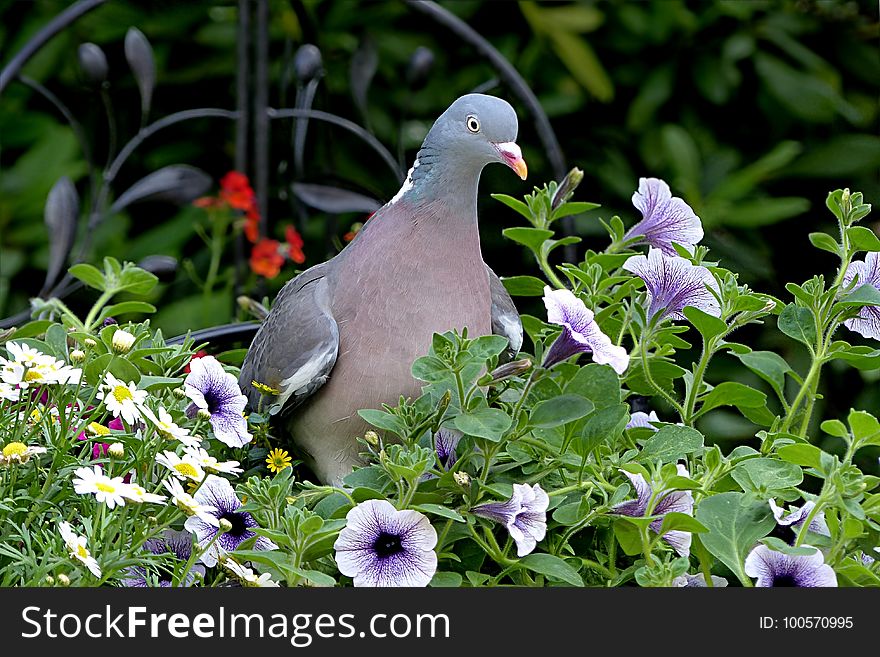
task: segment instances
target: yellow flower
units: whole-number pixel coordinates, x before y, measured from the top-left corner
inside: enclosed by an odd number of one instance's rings
[[[268,469],[274,473],[277,473],[286,468],[291,466],[292,460],[287,451],[277,448],[271,451],[270,451],[266,458]]]
[[[280,390],[273,388],[267,384],[261,383],[255,380],[251,380],[251,385],[258,391],[262,394],[276,396],[280,394]]]

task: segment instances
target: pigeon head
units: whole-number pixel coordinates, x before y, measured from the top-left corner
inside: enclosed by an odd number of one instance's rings
[[[515,111],[509,103],[499,98],[481,94],[467,94],[457,99],[436,121],[426,137],[418,156],[419,165],[427,164],[474,170],[477,176],[485,165],[497,162],[505,164],[512,169],[524,180],[527,175],[527,168],[519,147],[515,142],[518,130],[518,121]]]

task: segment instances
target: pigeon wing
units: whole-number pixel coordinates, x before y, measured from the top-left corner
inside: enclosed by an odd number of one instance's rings
[[[510,296],[499,278],[487,264],[486,269],[489,277],[491,300],[491,322],[493,334],[504,336],[509,339],[509,348],[501,355],[500,362],[507,362],[513,359],[522,347],[523,339],[523,329],[520,316]]]

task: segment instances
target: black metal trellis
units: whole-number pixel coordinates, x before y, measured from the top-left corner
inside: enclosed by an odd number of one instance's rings
[[[64,264],[79,262],[87,255],[93,230],[109,216],[130,204],[146,198],[161,198],[186,203],[201,195],[211,185],[208,175],[188,165],[172,165],[147,176],[109,203],[112,185],[127,160],[146,140],[165,128],[185,121],[218,118],[235,121],[235,169],[253,177],[260,215],[259,234],[267,235],[271,123],[279,119],[293,119],[293,181],[302,178],[306,129],[310,120],[322,121],[353,134],[371,148],[401,182],[404,176],[401,162],[375,137],[370,128],[332,113],[311,108],[322,72],[320,51],[311,44],[302,45],[293,59],[297,82],[294,108],[272,108],[269,89],[269,0],[238,0],[236,95],[235,109],[201,108],[180,111],[147,123],[155,74],[151,47],[145,36],[132,27],[126,38],[126,54],[142,95],[142,124],[140,130],[114,154],[112,147],[106,165],[100,172],[81,125],[59,97],[37,82],[21,74],[24,64],[55,36],[83,16],[104,4],[108,0],[78,0],[49,22],[8,61],[0,72],[0,95],[14,80],[30,87],[52,104],[73,129],[90,169],[91,207],[87,214],[88,230],[74,256],[71,244],[52,249],[52,256],[63,260],[50,267],[38,300],[66,297],[81,286],[67,274],[55,280]],[[488,40],[444,7],[430,0],[408,0],[406,5],[446,29],[469,46],[495,70],[499,80],[528,110],[555,177],[561,180],[567,169],[562,150],[547,116],[530,87],[512,65]],[[346,206],[361,212],[369,198],[343,190],[291,183],[296,210],[302,217],[306,206],[334,214],[345,211]],[[47,202],[47,222],[80,222],[79,199],[73,186],[63,179],[57,183]],[[258,324],[245,322],[200,330],[192,335],[199,341],[231,343],[250,339]],[[414,55],[407,73],[407,82],[414,88],[429,70],[434,57],[422,47]],[[240,294],[245,255],[243,239],[239,236],[234,246],[235,296]],[[30,308],[0,321],[0,330],[26,322],[32,315]],[[147,258],[141,266],[168,269],[168,261]],[[104,53],[93,44],[88,44],[87,54],[99,62]],[[106,90],[99,85],[112,130],[112,118]],[[568,217],[566,233],[572,228]],[[62,234],[72,233],[69,225]],[[58,238],[50,231],[50,240]]]

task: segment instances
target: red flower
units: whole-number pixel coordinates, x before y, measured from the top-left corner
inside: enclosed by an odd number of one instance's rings
[[[244,228],[244,234],[251,243],[257,243],[259,236],[259,214],[248,214],[245,221]]]
[[[284,258],[279,251],[280,244],[277,240],[264,238],[255,244],[251,252],[250,263],[251,270],[255,273],[270,279],[276,277],[280,272],[281,268],[284,263]]]
[[[250,212],[255,206],[255,195],[247,177],[243,174],[235,171],[230,171],[221,179],[220,183],[221,187],[220,198],[226,201],[233,208],[247,212]]]
[[[301,236],[293,226],[288,225],[285,231],[285,235],[288,247],[288,254],[291,260],[298,264],[305,263],[306,257],[302,249],[304,242]]]
[[[191,357],[190,362],[196,359],[201,358],[208,355],[208,352],[204,350],[199,350]],[[184,373],[190,373],[190,366],[191,365],[187,364],[184,369]]]

